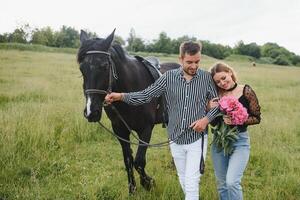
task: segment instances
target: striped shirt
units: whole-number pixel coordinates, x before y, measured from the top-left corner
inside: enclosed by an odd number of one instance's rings
[[[165,73],[151,85],[143,91],[127,93],[124,94],[122,101],[132,105],[138,105],[150,102],[152,98],[162,96],[160,95],[165,94],[167,106],[169,121],[167,129],[169,137],[169,139],[178,144],[190,144],[201,138],[201,134],[195,131],[191,128],[188,127],[195,121],[206,116],[208,117],[209,121],[212,121],[218,113],[218,108],[211,109],[209,112],[206,112],[206,106],[208,101],[213,98],[218,96],[212,79],[210,73],[199,68],[197,72],[188,83],[184,77],[182,68],[179,69],[171,70]]]

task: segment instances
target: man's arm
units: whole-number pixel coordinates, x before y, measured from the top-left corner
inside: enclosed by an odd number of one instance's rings
[[[218,98],[218,95],[217,90],[215,86],[214,82],[211,76],[209,74],[208,92],[208,96],[207,94],[208,99],[207,100],[209,101],[215,98]],[[206,117],[208,118],[209,122],[210,122],[218,115],[220,111],[219,112],[219,107],[217,107],[219,106],[215,107],[207,111],[209,112],[206,113]]]
[[[201,132],[205,130],[210,122],[215,118],[220,111],[219,112],[219,107],[214,107],[208,111],[204,117],[198,120],[197,120],[190,125],[190,128],[192,128],[197,132]],[[218,96],[216,88],[211,76],[208,73],[208,91],[207,98],[206,100],[208,101],[214,98],[217,98]]]
[[[115,93],[107,94],[105,98],[105,101],[110,104],[111,103],[115,101],[123,101],[128,104],[135,105],[139,105],[150,102],[152,98],[157,97],[158,97],[165,91],[166,85],[166,74],[164,74],[151,85],[147,88],[141,91],[128,93]]]

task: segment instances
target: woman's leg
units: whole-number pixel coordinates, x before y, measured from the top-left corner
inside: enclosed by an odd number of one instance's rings
[[[214,172],[216,177],[217,183],[217,187],[219,195],[220,200],[228,200],[228,193],[226,183],[226,177],[229,159],[229,157],[228,156],[224,156],[224,154],[223,150],[219,152],[217,152],[217,149],[214,144],[213,146],[212,144],[211,153],[214,168]]]
[[[234,200],[241,200],[243,199],[243,195],[242,191],[241,182],[242,177],[247,165],[248,161],[249,161],[250,149],[249,141],[247,133],[241,133],[240,132],[238,141],[234,144],[235,148],[235,149],[232,155],[230,156],[226,178],[226,184],[228,191],[228,195],[229,199]]]

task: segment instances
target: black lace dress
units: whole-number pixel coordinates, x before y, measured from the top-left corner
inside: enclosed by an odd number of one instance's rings
[[[246,108],[249,115],[248,119],[246,121],[243,125],[238,125],[238,131],[241,132],[245,132],[247,129],[248,125],[250,125],[259,124],[261,120],[261,116],[260,107],[257,97],[255,93],[249,85],[245,85],[244,87],[242,96],[237,100]],[[221,122],[223,120],[222,116],[215,118],[211,123],[212,126],[214,126]]]

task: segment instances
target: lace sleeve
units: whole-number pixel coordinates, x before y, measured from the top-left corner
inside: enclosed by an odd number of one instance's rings
[[[245,121],[245,125],[248,125],[259,124],[261,120],[261,116],[260,107],[258,100],[258,99],[255,93],[249,85],[245,85],[244,92],[244,96],[245,96],[249,103],[249,107],[248,112],[249,116],[246,122]]]

